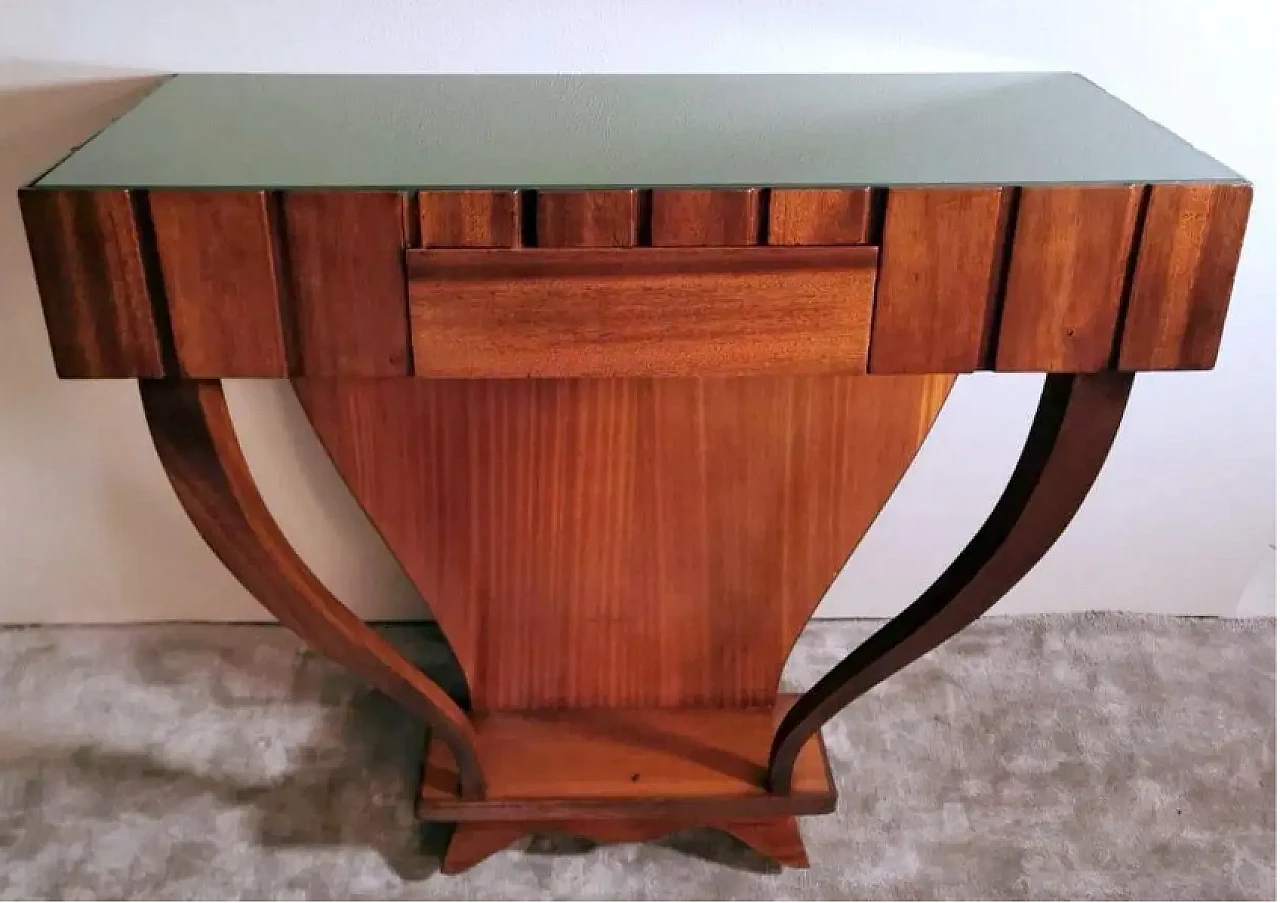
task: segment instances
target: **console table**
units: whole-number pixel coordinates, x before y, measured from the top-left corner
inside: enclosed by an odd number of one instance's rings
[[[531,831],[569,831],[604,842],[651,838],[690,825],[715,825],[788,866],[807,863],[796,816],[832,811],[837,797],[819,728],[837,711],[980,616],[1032,568],[1068,524],[1104,463],[1137,371],[1209,369],[1215,361],[1252,193],[1245,180],[1080,77],[1053,74],[506,77],[183,75],[171,79],[21,192],[21,204],[57,372],[62,378],[134,378],[161,463],[195,526],[230,570],[285,626],[420,717],[430,728],[417,807],[422,819],[458,823],[442,867],[460,871]],[[925,593],[803,695],[780,694],[779,673],[808,618],[915,456],[958,375],[984,370],[1046,373],[1041,403],[1007,488],[968,546]],[[452,697],[331,595],[289,545],[260,496],[239,447],[221,379],[288,379],[334,465],[437,619],[467,680],[466,698]]]

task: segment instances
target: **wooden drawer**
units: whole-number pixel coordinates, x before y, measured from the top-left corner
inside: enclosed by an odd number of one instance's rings
[[[433,250],[407,252],[410,316],[415,372],[418,376],[497,377],[585,377],[678,376],[831,371],[865,371],[877,260],[874,247],[840,248],[645,248],[617,249]]]

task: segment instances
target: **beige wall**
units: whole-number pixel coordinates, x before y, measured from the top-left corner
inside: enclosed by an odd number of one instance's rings
[[[585,0],[544,8],[532,20],[510,14],[516,4],[229,2],[198,6],[148,0],[0,2],[0,567],[0,622],[258,618],[263,614],[207,551],[173,499],[146,435],[135,389],[128,383],[60,382],[54,378],[13,191],[121,110],[144,88],[149,73],[178,70],[391,71],[690,71],[1076,69],[1256,181],[1256,201],[1220,365],[1214,373],[1142,377],[1110,463],[1079,518],[1049,557],[997,610],[1011,612],[1100,608],[1226,615],[1274,611],[1275,28],[1272,4],[1099,2],[882,5],[738,3],[718,14],[710,4],[654,3],[628,12]],[[962,380],[915,466],[824,604],[826,615],[891,614],[927,585],[981,523],[1015,459],[1037,395],[1036,378],[976,376]],[[370,617],[416,616],[420,605],[333,473],[285,388],[247,381],[231,385],[231,402],[253,468],[285,529],[322,578]]]

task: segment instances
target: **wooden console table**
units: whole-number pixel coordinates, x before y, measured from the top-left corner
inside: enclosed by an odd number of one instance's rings
[[[905,76],[579,77],[185,76],[171,79],[20,194],[56,368],[62,378],[135,378],[160,460],[198,531],[247,589],[302,639],[395,699],[430,727],[417,810],[427,820],[458,822],[443,868],[459,871],[532,830],[565,830],[603,841],[644,839],[693,824],[717,826],[787,865],[807,862],[795,816],[832,811],[836,795],[819,728],[838,710],[990,609],[1042,556],[1072,518],[1108,455],[1136,371],[1204,369],[1214,364],[1252,193],[1240,177],[1081,78],[1063,73]],[[1044,392],[1020,461],[988,521],[926,593],[800,697],[779,694],[779,673],[807,619],[915,456],[957,375],[981,370],[1045,372]],[[280,533],[248,472],[223,395],[222,378],[288,378],[338,471],[438,619],[468,682],[467,698],[452,698],[327,591]]]

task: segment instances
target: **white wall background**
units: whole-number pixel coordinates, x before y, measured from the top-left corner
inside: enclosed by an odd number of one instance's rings
[[[13,190],[123,110],[155,73],[174,71],[492,72],[903,71],[1068,69],[1079,71],[1256,182],[1255,204],[1219,367],[1212,373],[1140,377],[1112,458],[1079,517],[1049,556],[997,611],[1113,609],[1230,615],[1275,611],[1276,11],[1272,0],[1067,0],[1063,2],[914,0],[910,3],[800,2],[417,2],[94,0],[0,0],[0,622],[261,618],[265,615],[217,562],[183,516],[151,449],[134,388],[130,383],[58,382],[54,376]],[[898,610],[930,582],[977,528],[1003,485],[1024,435],[1038,390],[1037,378],[977,376],[962,380],[911,472],[824,604],[825,615],[885,615]],[[338,482],[290,396],[277,385],[245,382],[232,387],[232,408],[268,502],[302,553],[338,593],[369,617],[419,616],[421,606]]]

